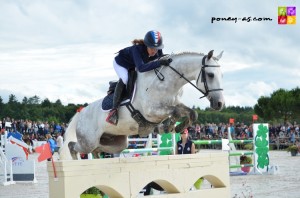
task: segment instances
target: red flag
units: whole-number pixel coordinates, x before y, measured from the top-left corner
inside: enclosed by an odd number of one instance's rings
[[[230,118],[229,121],[230,124],[234,124],[234,118]]]
[[[52,157],[52,153],[50,147],[50,143],[47,143],[35,148],[35,151],[41,154],[39,155],[38,159],[38,162],[40,162]]]
[[[253,116],[253,120],[257,120],[258,118],[258,116],[254,114]]]

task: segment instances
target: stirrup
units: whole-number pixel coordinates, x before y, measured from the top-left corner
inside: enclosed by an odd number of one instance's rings
[[[116,125],[118,124],[118,113],[117,109],[112,109],[114,110],[111,110],[106,119],[106,123],[107,122],[111,124]]]

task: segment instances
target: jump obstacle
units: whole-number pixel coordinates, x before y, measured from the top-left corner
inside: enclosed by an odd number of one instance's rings
[[[203,154],[181,155],[157,156],[145,156],[125,158],[114,158],[91,160],[77,160],[59,161],[55,162],[57,177],[56,179],[54,175],[52,164],[48,162],[47,166],[49,175],[49,197],[52,198],[78,197],[87,189],[94,186],[101,190],[111,198],[131,198],[136,197],[143,188],[149,183],[153,181],[160,185],[168,194],[146,196],[150,198],[159,197],[174,198],[224,197],[230,197],[230,183],[228,169],[228,158],[227,153],[205,153]],[[213,188],[207,189],[191,190],[194,183],[201,177],[209,181]]]
[[[47,163],[49,176],[49,192],[50,198],[71,197],[79,197],[81,193],[92,186],[96,187],[112,198],[132,197],[136,197],[144,186],[153,181],[160,185],[169,194],[152,195],[148,198],[159,197],[167,197],[171,198],[182,197],[230,197],[229,164],[229,156],[254,155],[258,153],[261,155],[255,158],[258,162],[262,161],[261,157],[268,159],[268,144],[267,124],[254,125],[255,131],[260,130],[264,130],[264,134],[260,131],[259,134],[254,133],[255,141],[253,141],[255,154],[254,152],[237,152],[229,153],[225,152],[215,153],[199,153],[192,155],[143,156],[133,158],[115,158],[95,160],[61,161],[55,162],[57,173],[57,177],[55,177],[51,163]],[[214,187],[211,189],[190,190],[194,183],[201,177],[207,180]],[[165,148],[159,148],[159,143],[157,148],[133,149],[126,149],[123,153],[130,153],[137,152],[141,153],[166,150],[174,150],[174,146]],[[253,167],[260,168],[260,174],[269,164],[268,160],[266,164],[254,164]],[[227,144],[241,142],[250,142],[246,141],[228,140]],[[240,165],[231,165],[232,168],[243,167]],[[211,142],[203,142],[203,144],[213,143]],[[214,143],[221,143],[217,141]]]

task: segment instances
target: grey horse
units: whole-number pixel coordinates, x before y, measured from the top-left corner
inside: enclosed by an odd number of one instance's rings
[[[118,153],[127,148],[127,136],[139,134],[141,136],[145,136],[152,132],[156,124],[162,123],[166,119],[170,119],[170,125],[174,124],[181,116],[187,116],[189,121],[186,125],[197,119],[197,114],[191,109],[180,102],[179,100],[182,93],[182,88],[185,84],[189,83],[202,93],[210,102],[211,109],[220,110],[224,107],[224,101],[222,85],[222,77],[221,68],[217,61],[222,57],[222,53],[215,58],[212,50],[206,55],[201,53],[189,52],[185,52],[174,54],[163,58],[172,58],[173,60],[170,66],[162,66],[156,71],[151,71],[137,74],[136,89],[132,103],[133,108],[138,110],[143,117],[148,122],[144,123],[139,123],[133,119],[129,110],[122,105],[119,109],[119,122],[117,126],[105,122],[108,112],[102,111],[101,107],[103,99],[100,99],[90,104],[79,112],[76,113],[71,120],[64,136],[65,142],[63,146],[60,150],[60,159],[77,159],[77,152],[84,153],[90,153],[96,150],[109,153]],[[158,75],[165,78],[159,81]]]

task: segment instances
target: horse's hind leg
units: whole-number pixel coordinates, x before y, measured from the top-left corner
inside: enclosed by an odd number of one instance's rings
[[[75,150],[75,146],[76,142],[69,142],[68,146],[72,157],[74,161],[75,160],[78,160],[77,154],[79,153]]]

